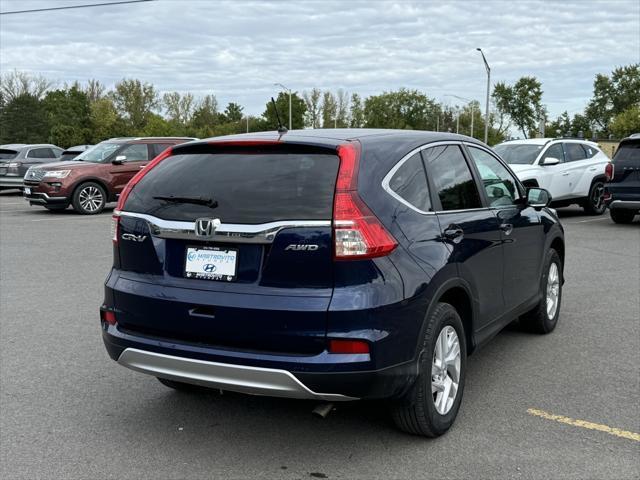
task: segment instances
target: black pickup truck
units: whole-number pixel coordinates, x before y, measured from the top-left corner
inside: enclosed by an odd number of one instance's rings
[[[632,223],[636,214],[640,213],[640,134],[634,134],[622,140],[611,162],[606,168],[607,183],[605,185],[605,192],[604,196],[605,202],[609,209],[612,220],[617,223]]]

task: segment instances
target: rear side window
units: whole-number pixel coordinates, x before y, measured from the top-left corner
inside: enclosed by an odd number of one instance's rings
[[[55,158],[55,156],[51,148],[37,148],[29,151],[27,157],[30,158],[46,159],[47,158]]]
[[[4,149],[0,149],[0,160],[7,160],[15,158],[17,156],[18,152],[16,151]]]
[[[576,143],[564,143],[565,155],[565,161],[569,162],[582,160],[587,158],[586,152],[580,144]]]
[[[451,210],[481,208],[480,196],[477,187],[459,146],[454,145],[426,148],[422,153],[429,175],[438,194],[443,210]]]
[[[590,145],[584,144],[586,145],[582,145],[587,154],[587,158],[591,158],[598,154],[598,149]]]
[[[297,153],[262,151],[244,151],[220,153],[193,153],[171,156],[154,168],[135,186],[127,200],[124,210],[149,214],[168,220],[193,221],[200,217],[215,217],[226,223],[255,224],[281,220],[328,220],[332,219],[333,199],[339,160],[335,154],[315,153]],[[208,206],[156,198],[170,196],[188,198],[210,199],[218,204],[213,208]]]
[[[406,202],[424,213],[431,210],[431,205],[425,173],[420,153],[417,153],[405,161],[395,173],[389,182],[389,188]]]
[[[126,162],[141,161],[146,161],[149,159],[148,154],[148,148],[147,144],[132,144],[123,149],[122,151],[118,152],[118,156],[122,155],[126,156]]]

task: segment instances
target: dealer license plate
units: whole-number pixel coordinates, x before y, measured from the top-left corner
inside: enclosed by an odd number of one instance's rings
[[[186,252],[185,267],[185,277],[192,278],[215,280],[232,281],[236,279],[238,250],[232,249],[223,249],[216,247],[188,247]]]

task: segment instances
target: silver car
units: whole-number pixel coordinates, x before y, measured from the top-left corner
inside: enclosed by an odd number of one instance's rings
[[[0,145],[0,189],[23,189],[23,178],[28,168],[36,164],[50,163],[61,157],[64,150],[57,146],[49,144],[8,144],[4,145]]]

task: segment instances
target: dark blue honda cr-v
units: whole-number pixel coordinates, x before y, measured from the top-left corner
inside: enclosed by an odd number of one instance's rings
[[[452,425],[462,400],[467,355],[517,318],[530,329],[544,334],[554,329],[559,316],[565,247],[562,228],[554,212],[546,208],[551,199],[545,189],[525,189],[496,154],[479,141],[463,136],[428,131],[359,130],[313,130],[231,136],[173,146],[153,161],[131,181],[121,195],[113,218],[114,266],[106,282],[104,305],[101,309],[103,336],[109,355],[121,365],[158,377],[163,384],[181,390],[197,385],[253,394],[333,401],[387,397],[397,424],[404,431],[430,436],[441,435]]]

